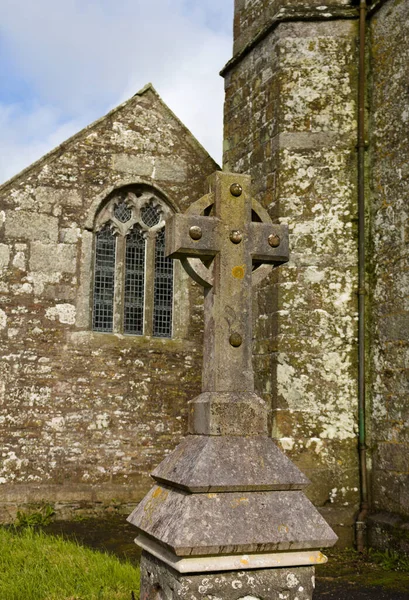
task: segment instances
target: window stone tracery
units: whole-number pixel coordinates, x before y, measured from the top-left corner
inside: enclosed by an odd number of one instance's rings
[[[130,190],[117,190],[110,198],[97,217],[95,227],[94,286],[92,327],[94,331],[109,333],[121,333],[133,335],[152,335],[156,337],[172,337],[173,287],[173,260],[165,258],[165,220],[172,212],[170,208],[150,190],[137,188]]]

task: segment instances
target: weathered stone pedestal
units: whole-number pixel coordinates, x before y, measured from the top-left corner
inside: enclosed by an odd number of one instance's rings
[[[264,599],[275,600],[308,600],[312,598],[314,586],[314,567],[300,567],[294,568],[284,567],[277,569],[263,569],[243,571],[226,571],[215,574],[200,573],[182,574],[170,569],[162,562],[147,552],[143,552],[141,563],[141,600],[169,600],[176,598],[183,600],[208,600],[212,599],[235,600],[243,599],[250,600]]]
[[[288,260],[288,235],[285,227],[272,224],[266,212],[251,200],[249,177],[217,172],[211,183],[211,193],[192,205],[189,215],[175,215],[166,228],[168,252],[173,257],[186,257],[195,259],[185,264],[189,273],[206,288],[203,393],[189,403],[189,436],[151,473],[157,484],[127,519],[138,529],[137,542],[144,550],[141,566],[141,599],[159,600],[207,598],[237,600],[266,599],[311,600],[315,565],[326,560],[318,549],[334,545],[337,537],[302,491],[310,482],[275,445],[269,435],[269,412],[265,402],[254,393],[251,346],[251,286],[260,279],[261,264],[280,264]],[[213,257],[212,267],[208,269],[196,257],[202,257],[206,263]]]
[[[140,531],[136,541],[143,549],[141,598],[211,598],[236,599],[252,596],[259,598],[312,599],[314,565],[326,561],[319,548],[333,545],[337,538],[302,490],[309,482],[267,436],[204,436],[190,435],[152,473],[157,483],[128,519]]]

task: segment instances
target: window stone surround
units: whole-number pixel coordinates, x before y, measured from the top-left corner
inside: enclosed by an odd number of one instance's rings
[[[115,280],[113,284],[114,295],[113,300],[113,317],[112,322],[113,332],[131,335],[155,335],[154,326],[154,310],[155,304],[154,295],[156,271],[155,256],[159,232],[164,229],[166,220],[173,212],[170,208],[168,203],[162,200],[154,188],[142,185],[116,189],[104,202],[96,217],[95,226],[93,284],[91,292],[94,297],[93,313],[96,309],[95,300],[96,288],[97,250],[98,236],[103,229],[108,227],[116,240],[114,261],[115,265]],[[136,226],[145,242],[143,252],[144,270],[142,299],[144,307],[142,317],[142,331],[126,331],[126,300],[125,295],[127,238]],[[143,211],[150,208],[155,212],[158,219],[156,223],[147,223]],[[117,216],[117,209],[122,205],[122,211],[129,209],[129,217],[122,221]],[[95,320],[92,324],[92,329],[98,331]],[[157,337],[172,337],[173,334]]]

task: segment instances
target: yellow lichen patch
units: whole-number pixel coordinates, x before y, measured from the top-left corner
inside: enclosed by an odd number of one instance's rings
[[[241,265],[243,266],[237,266],[233,267],[232,272],[233,277],[237,279],[243,279],[245,275],[245,265]]]
[[[234,508],[239,506],[244,503],[248,503],[248,498],[244,497],[240,498],[238,498],[234,499],[231,503],[231,506]]]
[[[278,526],[278,532],[281,533],[288,533],[289,531],[289,527],[283,524],[282,524]]]
[[[148,502],[146,504],[144,508],[145,512],[155,510],[155,507],[159,504],[157,503],[161,503],[165,501],[168,495],[168,491],[158,487],[158,488],[153,491],[152,496]]]
[[[327,558],[325,555],[320,552],[318,555],[319,556],[310,557],[314,559],[314,563],[315,562],[318,564],[322,564],[326,563],[328,559]]]
[[[168,491],[158,487],[153,491],[151,496],[144,506],[144,510],[145,516],[144,515],[145,522],[151,522],[154,515],[158,508],[166,499],[168,495]]]

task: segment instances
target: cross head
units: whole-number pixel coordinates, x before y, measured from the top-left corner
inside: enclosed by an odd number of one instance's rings
[[[211,192],[193,204],[185,214],[173,214],[166,223],[166,252],[169,257],[180,259],[187,272],[205,288],[204,323],[204,346],[202,392],[254,392],[254,379],[252,363],[252,286],[265,276],[272,267],[288,262],[288,226],[273,224],[266,210],[251,198],[251,176],[218,171],[209,178]]]

